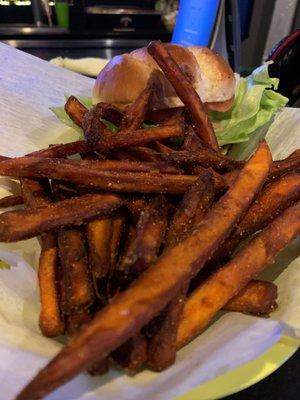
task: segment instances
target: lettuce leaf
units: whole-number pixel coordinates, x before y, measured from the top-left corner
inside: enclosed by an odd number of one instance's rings
[[[268,70],[268,65],[265,64],[253,71],[253,73],[246,78],[241,77],[238,82],[235,100],[233,105],[229,111],[225,112],[212,112],[211,117],[220,146],[248,141],[252,133],[271,119],[274,114],[279,108],[283,107],[287,104],[288,99],[275,91],[278,87],[279,79],[269,77]]]
[[[268,70],[268,65],[265,64],[253,71],[253,73],[246,78],[240,77],[238,75],[236,95],[231,109],[226,112],[211,112],[211,117],[218,140],[219,144],[222,146],[247,142],[253,133],[268,122],[279,108],[283,107],[287,104],[288,99],[275,91],[278,87],[279,79],[269,77]],[[54,107],[50,109],[61,122],[82,134],[82,129],[75,124],[69,117],[63,107]],[[77,97],[89,110],[92,106],[92,99],[87,97]],[[102,119],[106,126],[114,133],[118,132],[118,127],[109,121]],[[148,128],[156,125],[143,123],[143,127]],[[66,100],[70,94],[65,94]]]
[[[83,130],[70,119],[64,108],[64,106],[60,106],[58,107],[50,107],[50,109],[54,114],[62,123],[78,132],[83,136]],[[89,109],[92,107],[92,98],[86,97],[81,97],[77,96],[78,100]],[[118,127],[114,124],[111,122],[104,119],[101,119],[108,129],[115,133],[118,131]],[[69,94],[65,94],[65,95],[66,101],[70,96]]]

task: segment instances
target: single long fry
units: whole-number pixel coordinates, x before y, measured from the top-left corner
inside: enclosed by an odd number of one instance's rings
[[[241,240],[262,229],[284,210],[294,203],[300,200],[300,173],[290,173],[268,184],[262,191],[256,200],[251,206],[235,229],[230,237],[222,245],[214,256],[214,259],[223,258],[231,254]]]
[[[161,193],[183,193],[197,179],[195,176],[183,175],[163,174],[156,172],[134,172],[104,171],[98,168],[82,168],[79,163],[99,163],[96,161],[70,161],[72,160],[42,159],[35,160],[25,157],[24,158],[7,160],[0,163],[0,175],[4,175],[18,177],[45,177],[51,179],[57,179],[103,190],[124,192]]]
[[[41,305],[41,310],[39,318],[39,324],[42,334],[49,337],[53,337],[58,336],[64,333],[65,326],[60,307],[60,295],[58,285],[58,274],[59,260],[57,242],[57,236],[55,232],[49,232],[42,235],[42,246],[39,261],[38,275],[39,283],[39,289]]]
[[[241,312],[256,315],[268,314],[274,310],[277,306],[276,302],[277,296],[277,287],[274,283],[265,281],[257,280],[253,280],[248,283],[238,294],[231,298],[227,304],[222,308],[227,311]]]
[[[199,96],[188,79],[184,74],[164,45],[160,41],[150,42],[147,49],[150,54],[155,60],[162,70],[172,85],[178,96],[186,106],[187,110],[195,124],[195,128],[198,135],[201,139],[213,149],[218,151],[219,149],[218,143],[211,122],[206,113],[202,102]]]
[[[175,174],[183,172],[178,168],[164,161],[156,162],[127,161],[111,160],[67,160],[58,158],[52,159],[47,158],[27,157],[23,157],[15,158],[2,162],[0,166],[0,173],[16,176],[32,176],[38,177],[40,171],[43,177],[43,173],[49,166],[49,171],[56,166],[63,168],[75,166],[79,167],[83,169],[91,170],[93,169],[101,171],[118,171],[123,172],[127,171],[136,172],[157,172]],[[20,169],[22,169],[21,175],[20,174]]]
[[[125,202],[118,196],[109,194],[105,195],[91,194],[70,199],[52,204],[46,207],[33,210],[19,210],[6,212],[0,215],[0,241],[7,242],[11,242],[26,239],[50,230],[62,227],[74,225],[80,225],[92,219],[106,214],[120,207]]]
[[[65,327],[64,320],[61,313],[59,286],[58,284],[60,268],[57,241],[57,234],[54,232],[46,232],[41,237],[41,252],[39,262],[38,274],[41,309],[39,320],[39,324],[41,331],[45,336],[52,337],[58,336],[64,333]],[[41,184],[37,181],[24,178],[21,181],[22,196],[27,206],[33,209],[48,206],[50,202]]]
[[[112,134],[107,137],[102,138],[95,147],[97,151],[101,152],[110,150],[122,147],[126,147],[143,145],[156,140],[160,140],[175,137],[181,136],[183,133],[183,124],[179,123],[169,125],[161,125],[156,127],[141,129],[130,131],[121,131],[116,134]]]
[[[190,236],[182,242],[165,253],[126,290],[114,298],[111,303],[99,312],[89,326],[73,339],[17,396],[17,400],[33,400],[41,398],[72,378],[81,371],[98,361],[129,339],[133,334],[137,332],[167,305],[185,281],[198,272],[211,255],[228,234],[242,213],[249,205],[266,178],[272,161],[268,147],[264,142],[247,163],[239,175],[235,183],[218,202],[211,209],[204,220]]]
[[[150,81],[143,91],[142,91],[135,101],[126,111],[123,117],[121,124],[121,130],[134,130],[140,128],[144,119],[146,113],[148,109],[153,91],[154,87]]]
[[[272,166],[270,170],[270,174],[269,179],[273,179],[286,173],[292,171],[299,171],[300,169],[300,156],[296,153],[283,160],[275,161]]]
[[[60,144],[49,147],[45,149],[40,150],[27,154],[27,156],[37,157],[50,158],[63,158],[67,156],[79,153],[83,153],[90,152],[90,148],[83,139],[79,141],[72,142],[65,144]]]
[[[287,246],[296,236],[300,234],[300,202],[288,209],[252,240],[244,249],[240,250],[230,262],[215,272],[197,289],[191,295],[185,305],[177,336],[177,347],[180,348],[186,344],[206,326],[219,309],[225,306],[232,297],[248,284],[248,282],[252,279],[268,265],[272,263],[279,252]]]
[[[172,217],[166,239],[166,247],[172,247],[184,239],[190,232],[196,221],[195,220],[198,211],[197,219],[200,223],[200,213],[204,211],[206,212],[208,208],[212,203],[214,196],[214,190],[212,176],[208,171],[204,171],[198,178],[196,182],[188,189],[179,205],[179,206],[176,212]]]
[[[137,226],[136,235],[130,244],[119,268],[121,270],[127,275],[131,275],[136,276],[145,270],[156,258],[167,228],[168,218],[168,203],[165,196],[158,196],[153,199],[141,214]]]
[[[0,198],[0,208],[5,208],[17,205],[25,204],[22,196],[20,195],[9,195],[5,197],[4,196],[1,200]]]
[[[94,300],[94,294],[92,286],[91,274],[86,253],[84,236],[80,230],[72,228],[74,229],[63,229],[59,231],[58,238],[59,251],[62,269],[62,301],[61,305],[62,309],[65,314],[71,314],[79,309],[86,308],[92,304]]]
[[[65,104],[65,110],[68,115],[74,123],[81,127],[82,127],[82,123],[84,116],[88,111],[88,110],[76,97],[72,96],[70,96]]]
[[[214,198],[214,190],[212,176],[209,172],[204,172],[185,194],[171,222],[166,242],[166,247],[171,247],[175,245],[186,238],[193,228],[200,224],[212,203]],[[176,338],[179,321],[183,308],[190,280],[186,280],[175,296],[163,312],[163,316],[152,334],[148,347],[148,364],[156,371],[164,370],[175,362],[176,354]]]
[[[213,168],[214,170],[224,172],[237,169],[243,166],[244,162],[231,159],[225,156],[210,149],[206,148],[202,148],[194,152],[183,150],[170,152],[162,158],[166,160],[175,162],[181,165],[184,164],[196,165],[200,165],[207,168]]]
[[[109,217],[95,220],[88,223],[86,227],[89,251],[89,260],[96,293],[102,304],[106,304],[108,299],[108,280],[111,268],[111,245],[113,229],[113,224],[112,219]]]

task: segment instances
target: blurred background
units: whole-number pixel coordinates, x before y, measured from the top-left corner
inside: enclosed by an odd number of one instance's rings
[[[110,58],[115,55],[140,47],[155,39],[180,43],[184,45],[199,44],[211,46],[224,55],[235,69],[245,74],[263,62],[267,57],[275,44],[300,26],[300,0],[180,0],[99,0],[0,0],[0,40],[6,43],[47,60],[57,57],[67,57],[71,58],[92,57]]]

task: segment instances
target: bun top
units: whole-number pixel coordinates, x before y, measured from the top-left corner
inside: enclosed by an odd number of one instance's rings
[[[174,90],[155,61],[149,54],[146,48],[140,48],[128,54],[114,57],[104,68],[99,74],[96,81],[93,92],[93,103],[109,102],[121,108],[121,109],[132,103],[146,86],[149,79],[153,80],[155,87],[151,107],[158,108],[181,106],[182,102],[177,96]],[[233,103],[235,90],[235,79],[233,71],[224,59],[206,47],[194,46],[187,48],[172,44],[166,44],[166,47],[190,81],[202,100],[210,110],[227,111]]]

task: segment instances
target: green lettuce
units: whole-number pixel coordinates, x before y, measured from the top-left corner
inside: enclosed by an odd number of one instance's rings
[[[222,146],[229,144],[239,143],[248,141],[252,133],[258,128],[268,122],[276,111],[287,104],[288,99],[275,91],[278,87],[279,79],[269,77],[268,70],[268,65],[265,64],[253,71],[253,73],[246,78],[241,77],[238,82],[236,94],[234,103],[230,110],[226,112],[212,112],[211,117],[219,143]]]
[[[212,112],[210,116],[212,120],[219,144],[222,146],[247,142],[255,131],[267,123],[278,109],[285,106],[289,100],[275,91],[278,87],[279,79],[269,77],[268,70],[268,65],[265,64],[253,71],[253,73],[246,78],[240,77],[238,80],[236,94],[234,102],[230,110],[226,112]],[[50,108],[51,110],[62,123],[74,129],[82,134],[82,129],[75,124],[69,117],[62,106]],[[85,97],[77,97],[89,110],[92,106],[92,99]],[[118,132],[118,127],[109,121],[102,119],[106,126],[114,133]],[[156,125],[143,123],[143,127],[148,128]],[[64,97],[69,98],[68,93]]]
[[[54,114],[62,123],[78,132],[83,136],[83,132],[81,128],[72,121],[66,112],[64,108],[64,106],[59,106],[57,107],[50,107],[50,109]],[[86,97],[81,97],[77,96],[78,100],[86,107],[89,109],[92,107],[92,98]],[[109,129],[114,133],[118,132],[118,127],[111,122],[104,119],[101,119],[108,129]],[[67,99],[71,96],[69,94],[65,94],[65,98]]]

